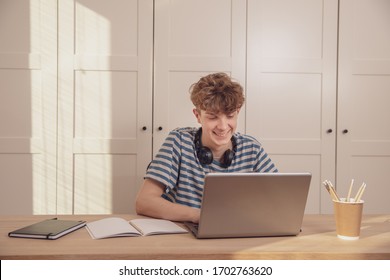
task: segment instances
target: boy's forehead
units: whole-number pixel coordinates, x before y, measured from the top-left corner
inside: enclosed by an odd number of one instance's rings
[[[201,113],[203,113],[211,115],[226,115],[236,112],[237,110],[232,111],[234,112],[230,112],[219,110],[201,110]]]
[[[218,111],[213,111],[207,110],[205,111],[201,111],[204,113],[210,115],[217,115],[221,113]]]

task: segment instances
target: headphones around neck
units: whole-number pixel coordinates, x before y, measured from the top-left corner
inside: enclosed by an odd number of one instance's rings
[[[202,128],[199,128],[195,135],[194,141],[196,153],[199,160],[201,164],[205,164],[210,165],[213,161],[213,155],[211,149],[205,146],[203,146],[201,142]],[[234,136],[231,137],[232,146],[232,150],[229,149],[225,151],[220,160],[222,167],[226,168],[230,166],[234,158],[234,156],[236,152],[237,145]]]

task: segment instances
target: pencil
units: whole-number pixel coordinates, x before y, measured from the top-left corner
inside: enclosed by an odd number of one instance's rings
[[[350,198],[354,182],[354,179],[352,179],[351,182],[348,193],[346,201],[347,202],[351,201],[350,200]]]
[[[356,196],[355,197],[355,202],[359,202],[361,198],[366,187],[366,185],[364,182],[361,187],[360,187],[358,192]]]
[[[331,182],[332,181],[328,181],[329,186],[331,191],[334,195],[336,201],[340,201],[340,200],[339,196],[338,196],[335,188]]]
[[[339,201],[339,199],[335,191],[332,187],[332,184],[328,181],[326,180],[322,183],[324,184],[326,189],[331,196],[333,200],[338,201]]]
[[[329,185],[328,187],[326,179],[323,183],[325,187],[329,194],[330,194]]]

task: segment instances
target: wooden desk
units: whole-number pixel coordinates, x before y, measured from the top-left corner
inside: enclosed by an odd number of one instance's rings
[[[332,215],[305,215],[301,235],[290,237],[242,238],[197,240],[190,234],[163,235],[143,237],[126,237],[96,240],[92,239],[85,228],[79,230],[56,240],[44,240],[13,238],[6,236],[10,231],[53,216],[0,216],[0,259],[139,259],[281,259],[390,259],[390,215],[368,215],[363,218],[360,240],[350,241],[341,240],[336,237],[334,220]],[[87,221],[93,221],[107,216],[100,215],[77,215],[73,216],[57,216],[64,219],[83,219]],[[113,215],[122,217],[129,220],[136,217],[133,215]]]

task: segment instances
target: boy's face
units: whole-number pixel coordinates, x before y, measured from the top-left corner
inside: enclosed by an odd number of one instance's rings
[[[215,151],[220,149],[227,150],[231,145],[231,138],[237,127],[237,124],[239,109],[230,114],[220,113],[214,113],[202,110],[193,109],[193,112],[196,117],[198,122],[202,127],[202,142],[203,146],[206,146]]]

